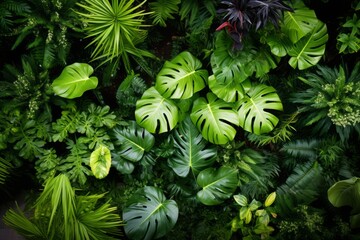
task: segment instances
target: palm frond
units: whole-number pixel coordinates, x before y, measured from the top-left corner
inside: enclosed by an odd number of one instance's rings
[[[163,27],[166,27],[166,23],[167,19],[174,19],[174,14],[177,14],[178,10],[178,4],[182,1],[180,0],[158,0],[154,1],[149,4],[151,11],[152,9],[153,24],[157,24]]]
[[[275,205],[279,212],[284,215],[291,214],[295,207],[300,204],[308,204],[315,200],[320,194],[319,190],[321,185],[323,181],[322,173],[322,169],[318,162],[314,161],[308,161],[307,163],[298,165],[294,168],[293,173],[289,176],[284,184],[278,187],[276,191],[277,195]]]

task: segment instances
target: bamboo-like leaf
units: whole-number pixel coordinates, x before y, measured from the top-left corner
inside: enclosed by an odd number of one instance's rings
[[[238,171],[235,169],[223,166],[218,169],[212,168],[208,168],[200,172],[197,178],[197,183],[202,189],[197,194],[197,199],[201,202],[206,205],[216,205],[221,203],[225,200],[231,197],[238,185]]]
[[[188,117],[182,122],[174,132],[173,136],[174,140],[174,144],[176,151],[173,157],[169,158],[168,162],[170,167],[174,170],[176,174],[182,177],[186,177],[191,169],[194,175],[196,175],[202,170],[210,166],[214,162],[216,154],[216,148],[205,148],[207,143]]]
[[[270,110],[282,111],[283,107],[281,101],[274,88],[266,85],[261,84],[251,88],[247,94],[250,97],[246,97],[237,102],[237,107],[236,107],[240,121],[240,126],[245,130],[259,135],[265,133],[271,132],[277,124],[279,120]]]
[[[236,132],[234,126],[238,125],[239,119],[236,113],[233,109],[233,105],[222,100],[218,98],[212,93],[207,93],[207,99],[203,98],[199,98],[194,102],[191,114],[190,116],[192,121],[197,127],[202,134],[205,139],[213,143],[218,144],[224,144],[234,139]]]
[[[166,61],[163,67],[157,75],[155,87],[163,97],[167,98],[180,99],[186,99],[192,97],[194,93],[195,93],[201,90],[206,86],[208,75],[207,71],[205,69],[201,69],[202,63],[189,52],[185,51],[180,54],[170,61]]]
[[[170,99],[165,98],[153,87],[152,87],[145,91],[141,99],[137,101],[136,106],[135,117],[138,124],[143,127],[151,133],[161,133],[169,131],[175,127],[178,121],[178,109],[174,102]]]
[[[109,173],[111,165],[111,154],[109,149],[105,146],[101,146],[91,153],[90,160],[90,165],[92,172],[96,178],[101,179],[107,176]]]
[[[59,77],[54,80],[52,84],[53,89],[56,94],[62,97],[71,99],[76,98],[82,96],[85,91],[96,88],[98,83],[98,79],[94,76],[90,77],[93,72],[93,68],[89,65],[85,63],[75,63],[65,67]]]
[[[139,240],[146,239],[154,239],[162,237],[172,229],[177,221],[178,215],[178,208],[176,202],[173,200],[167,200],[161,189],[154,187],[147,186],[138,190],[129,200],[126,205],[127,205],[123,211],[123,218],[126,223],[124,227],[126,235],[131,239],[135,239]]]

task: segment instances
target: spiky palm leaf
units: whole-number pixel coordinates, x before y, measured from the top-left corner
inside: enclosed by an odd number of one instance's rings
[[[130,70],[130,64],[128,54],[140,57],[144,56],[153,57],[153,55],[149,52],[144,50],[138,49],[135,45],[143,41],[146,37],[147,31],[142,28],[149,26],[144,23],[143,16],[150,14],[143,10],[139,10],[146,1],[146,0],[136,6],[132,6],[135,1],[133,0],[128,1],[124,0],[97,0],[85,0],[84,3],[76,3],[86,11],[84,12],[76,12],[82,17],[82,21],[88,26],[85,29],[87,36],[94,39],[87,46],[96,46],[91,55],[94,60],[102,60],[102,64],[122,57],[123,61],[127,70]]]

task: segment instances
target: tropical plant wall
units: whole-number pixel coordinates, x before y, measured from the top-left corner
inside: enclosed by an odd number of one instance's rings
[[[334,0],[144,0],[3,0],[0,4],[0,112],[0,187],[2,204],[17,201],[20,192],[27,194],[25,207],[10,208],[1,219],[5,224],[27,239],[302,239],[360,239],[360,54],[360,2],[347,0],[341,2]]]

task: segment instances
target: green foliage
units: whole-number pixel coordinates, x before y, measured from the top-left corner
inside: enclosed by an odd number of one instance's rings
[[[120,146],[118,150],[120,155],[129,160],[135,162],[140,160],[143,156],[144,152],[150,151],[153,146],[155,142],[154,136],[148,132],[143,128],[139,127],[134,121],[130,121],[128,127],[124,127],[123,129],[116,128],[112,131],[114,131],[114,136],[117,140],[115,144]]]
[[[197,181],[198,185],[202,188],[196,195],[198,200],[202,203],[206,205],[216,205],[221,203],[232,196],[233,193],[236,189],[238,185],[238,171],[232,168],[223,166],[218,169],[212,168],[208,168],[200,172],[197,177]]]
[[[111,165],[111,155],[110,151],[107,147],[103,146],[101,146],[92,152],[90,156],[90,160],[89,164],[91,168],[91,170],[93,174],[96,178],[101,179],[107,176],[109,173]]]
[[[244,130],[254,133],[259,135],[265,133],[272,131],[279,121],[277,117],[270,112],[270,110],[275,110],[282,111],[283,107],[281,101],[274,88],[264,85],[260,84],[251,88],[247,94],[247,96],[238,101],[236,108],[238,113],[240,125]]]
[[[65,67],[59,77],[54,80],[52,84],[52,87],[55,93],[56,94],[62,97],[70,99],[81,97],[85,91],[90,90],[96,88],[98,81],[97,77],[90,77],[93,72],[93,68],[89,65],[85,63],[75,63]]]
[[[270,206],[272,205],[275,200],[276,196],[276,192],[272,192],[274,193],[269,194],[263,204],[255,199],[253,199],[249,204],[247,197],[243,195],[239,194],[233,196],[236,203],[241,206],[239,210],[239,214],[231,222],[231,232],[237,232],[240,228],[242,235],[243,239],[268,239],[270,235],[275,229],[269,225],[271,219],[270,216],[277,217],[273,210]],[[263,209],[259,208],[263,206]]]
[[[301,78],[299,79],[311,88],[293,94],[293,96],[290,100],[295,103],[301,104],[300,113],[306,113],[302,120],[303,124],[308,125],[316,124],[313,129],[323,134],[327,132],[331,126],[331,123],[335,125],[338,133],[343,141],[347,138],[345,131],[347,127],[351,127],[358,124],[360,109],[359,81],[359,77],[360,64],[356,64],[351,73],[349,75],[342,66],[338,69],[324,66],[319,66],[316,73],[307,73],[305,78]]]
[[[173,228],[177,220],[179,211],[176,202],[173,200],[167,200],[161,189],[155,187],[147,186],[134,193],[132,197],[128,201],[123,213],[123,218],[126,223],[124,227],[127,236],[132,239],[155,239],[163,236]]]
[[[226,102],[221,99],[217,98],[213,93],[208,93],[206,99],[202,97],[197,99],[194,103],[191,115],[190,116],[192,121],[197,127],[207,141],[217,144],[224,144],[234,139],[236,132],[234,126],[238,125],[239,119],[237,113],[232,108],[232,104]]]
[[[75,191],[72,187],[68,178],[64,175],[58,175],[57,177],[49,179],[46,183],[44,190],[38,198],[33,206],[34,212],[29,219],[25,215],[19,208],[17,212],[11,209],[5,214],[4,219],[5,224],[14,229],[19,233],[28,239],[108,239],[116,239],[115,236],[120,236],[120,231],[119,227],[122,223],[120,217],[116,212],[116,207],[111,207],[109,200],[101,205],[97,204],[100,199],[104,198],[104,194],[80,196],[76,195]]]
[[[0,25],[1,35],[5,34],[10,32],[15,23],[14,19],[13,21],[14,16],[22,16],[29,13],[30,9],[29,5],[25,2],[21,1],[9,0],[5,0],[0,3]]]
[[[24,7],[28,5],[25,9],[29,11],[19,13],[18,20],[20,24],[14,29],[13,34],[18,36],[12,48],[13,50],[23,44],[29,49],[36,59],[37,62],[45,69],[49,69],[53,67],[57,64],[65,65],[71,44],[69,29],[77,30],[79,23],[72,9],[74,6],[76,1],[72,0],[55,0],[47,1],[37,0],[33,1],[27,0],[23,2],[19,2],[18,8]]]
[[[358,52],[360,49],[360,19],[358,19],[358,17],[356,13],[355,12],[352,18],[348,18],[346,22],[342,25],[342,31],[338,34],[337,39],[337,48],[339,49],[339,53],[341,53],[345,54],[350,53],[350,54]]]
[[[191,121],[189,117],[188,117],[177,127],[173,133],[174,144],[175,150],[174,156],[168,159],[168,164],[174,171],[178,175],[182,177],[187,177],[190,171],[190,169],[195,177],[199,172],[210,166],[214,162],[216,154],[216,149],[213,147],[206,147],[207,143]]]
[[[328,190],[328,198],[331,204],[336,207],[350,206],[353,209],[351,210],[350,223],[352,228],[360,228],[360,207],[359,203],[360,197],[360,178],[354,177],[353,178],[339,181],[332,185]]]
[[[166,61],[156,78],[156,82],[155,87],[163,97],[167,98],[176,99],[186,99],[191,97],[197,92],[201,90],[206,86],[208,75],[207,71],[205,69],[201,69],[202,65],[201,62],[190,53],[188,52],[182,52],[170,61]]]
[[[227,165],[232,167],[238,169],[239,173],[240,189],[242,194],[253,198],[261,196],[269,192],[271,188],[275,188],[274,182],[274,178],[278,175],[279,171],[279,167],[277,163],[266,154],[259,151],[256,151],[250,148],[244,148],[244,143],[240,143],[233,141],[219,147],[217,161],[224,165]]]
[[[140,100],[136,102],[136,107],[135,116],[137,123],[141,126],[145,128],[152,133],[161,133],[169,131],[175,127],[178,121],[178,108],[173,100],[165,98],[157,91],[155,87],[152,87],[146,90]]]
[[[146,1],[144,1],[138,5],[134,6],[134,0],[127,1],[123,0],[112,0],[111,2],[108,0],[86,0],[82,3],[77,3],[85,12],[75,12],[80,16],[82,21],[86,26],[84,30],[87,36],[94,39],[87,46],[95,46],[91,56],[95,60],[102,60],[101,64],[103,64],[113,60],[117,61],[121,58],[124,65],[128,72],[131,68],[130,65],[129,54],[138,57],[153,57],[153,55],[148,51],[137,48],[136,45],[144,41],[147,35],[147,31],[142,28],[147,27],[144,23],[143,17],[149,14],[143,10],[139,10]]]
[[[250,141],[254,142],[259,146],[263,146],[269,144],[273,144],[285,142],[292,139],[290,138],[293,136],[293,132],[297,130],[292,126],[297,122],[297,120],[299,113],[300,112],[296,112],[294,113],[289,115],[286,119],[280,120],[280,124],[269,134],[255,135],[257,134],[249,133],[247,137]]]
[[[280,25],[281,33],[271,32],[270,37],[265,40],[270,47],[273,54],[280,57],[287,55],[291,57],[288,62],[291,67],[303,70],[311,67],[317,64],[325,53],[326,44],[328,39],[327,26],[318,19],[314,11],[306,7],[302,1],[295,1],[293,4],[293,12],[287,11],[284,14],[284,21]]]
[[[125,78],[118,88],[116,94],[116,101],[118,104],[120,109],[119,114],[123,117],[128,117],[133,118],[133,115],[136,108],[136,101],[139,100],[147,88],[147,86],[144,81],[138,74],[134,74],[134,72],[132,72]]]
[[[4,184],[5,183],[7,178],[10,174],[11,171],[13,167],[9,162],[1,157],[0,158],[0,185]]]
[[[167,26],[166,21],[169,19],[174,19],[173,15],[178,13],[178,5],[180,4],[181,0],[155,0],[149,4],[151,11],[152,9],[153,24],[163,26],[161,27],[165,27]]]
[[[303,204],[309,204],[315,200],[320,195],[319,188],[323,182],[322,169],[320,165],[315,161],[309,161],[304,164],[299,164],[293,169],[293,173],[287,178],[285,183],[277,187],[277,198],[276,207],[279,213],[283,214],[285,216],[291,214],[292,210],[297,206]]]

